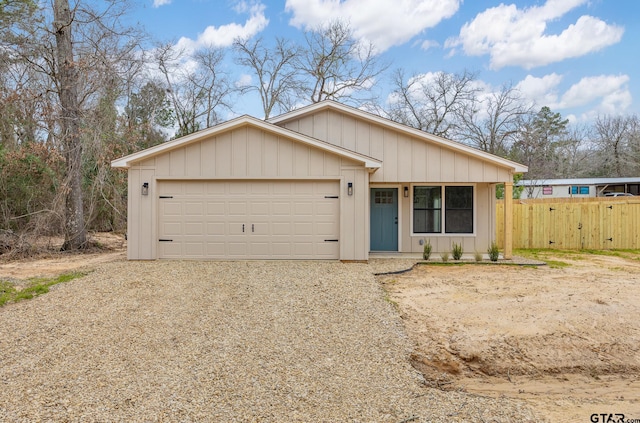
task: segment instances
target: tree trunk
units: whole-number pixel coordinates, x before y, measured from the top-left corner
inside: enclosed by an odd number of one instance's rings
[[[65,239],[62,250],[80,249],[86,246],[86,232],[83,212],[82,177],[81,171],[82,155],[82,148],[80,136],[78,94],[78,78],[76,64],[74,60],[71,29],[72,17],[68,0],[54,0],[54,29],[56,38],[57,56],[58,65],[56,78],[58,86],[61,109],[61,119],[60,123],[63,151],[66,162],[66,174],[63,188],[65,192]]]

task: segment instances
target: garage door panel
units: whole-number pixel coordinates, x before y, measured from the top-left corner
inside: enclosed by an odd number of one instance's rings
[[[309,236],[313,235],[313,229],[314,225],[310,222],[295,222],[294,225],[294,234],[296,235],[300,235]]]
[[[274,222],[271,226],[272,229],[271,232],[272,235],[277,236],[281,235],[288,236],[292,234],[292,228],[290,222]]]
[[[299,257],[313,257],[314,250],[313,245],[313,243],[309,242],[299,242],[295,244],[294,256]]]
[[[292,193],[292,183],[283,182],[278,184],[273,185],[272,192],[275,195],[283,195],[287,197],[290,197]]]
[[[228,215],[231,216],[242,216],[243,218],[247,216],[248,212],[247,210],[247,206],[246,202],[242,202],[230,201],[228,204]]]
[[[162,181],[158,186],[159,195],[179,195],[183,193],[184,186],[183,182],[173,181]]]
[[[270,184],[260,183],[262,182],[258,182],[256,183],[251,183],[250,186],[249,193],[252,195],[261,195],[266,196],[270,194]]]
[[[291,202],[289,201],[283,202],[285,201],[274,201],[273,203],[272,201],[271,215],[274,216],[290,216],[291,214],[292,207],[291,206]]]
[[[177,216],[179,217],[183,215],[183,206],[181,203],[175,202],[164,202],[161,206],[162,209],[161,212],[164,216]]]
[[[199,258],[204,256],[204,241],[188,241],[184,243],[184,254],[186,258]]]
[[[219,216],[224,217],[226,214],[226,203],[223,201],[208,201],[207,204],[206,210],[207,216]]]
[[[161,237],[168,236],[180,235],[183,231],[181,222],[166,222],[161,225],[160,230],[160,235]]]
[[[294,206],[295,214],[295,215],[300,216],[312,216],[313,214],[313,204],[312,202],[308,202],[304,201],[306,202],[296,202]]]
[[[232,182],[228,183],[229,186],[228,191],[230,195],[240,195],[247,196],[245,195],[249,193],[248,192],[247,182]]]
[[[337,240],[339,236],[339,182],[333,181],[160,181],[159,192],[170,193],[174,198],[160,198],[158,230],[161,238],[173,240],[170,242],[159,242],[158,253],[160,258],[196,258],[267,259],[271,258],[286,259],[339,259],[339,243],[324,240]]]
[[[188,236],[201,236],[205,234],[204,227],[204,222],[185,222],[184,227],[184,234]]]
[[[184,215],[187,216],[204,216],[204,206],[202,201],[197,201],[199,202],[185,202],[184,205]]]
[[[223,236],[226,234],[225,231],[226,226],[224,222],[207,222],[206,229],[207,227],[206,233],[207,235],[214,236]]]
[[[205,195],[206,183],[204,182],[191,182],[187,184],[184,184],[184,189],[183,191],[185,195],[195,195],[201,198],[204,193]]]
[[[227,194],[228,187],[227,184],[218,183],[214,183],[208,182],[210,183],[206,183],[206,195],[210,196],[213,195],[223,195]]]
[[[245,242],[229,242],[228,245],[228,254],[231,256],[242,257],[246,257],[248,252],[247,249],[247,243]]]
[[[270,205],[268,201],[252,201],[250,204],[250,215],[253,217],[263,216],[267,217],[270,216]]]
[[[329,203],[320,203],[320,202],[316,204],[315,205],[316,216],[335,216],[337,213],[337,209],[336,205]]]
[[[337,233],[335,225],[333,222],[329,222],[325,223],[320,222],[315,225],[317,230],[317,234],[320,235],[332,235]]]
[[[277,242],[272,242],[271,247],[272,245],[272,254],[277,257],[281,257],[286,258],[290,257],[292,253],[291,246],[292,245],[288,242],[282,242],[282,243],[275,241]]]
[[[182,244],[176,244],[168,242],[159,242],[159,256],[167,258],[180,258],[183,256],[182,251]]]
[[[206,245],[206,256],[209,257],[221,257],[225,255],[226,253],[226,247],[224,242],[207,242]]]

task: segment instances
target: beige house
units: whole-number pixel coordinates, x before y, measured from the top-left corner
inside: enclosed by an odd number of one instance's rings
[[[264,121],[248,116],[243,116],[204,130],[113,161],[112,167],[128,169],[128,259],[338,259],[348,261],[367,261],[371,251],[421,252],[427,239],[435,252],[451,250],[452,243],[462,243],[465,252],[485,252],[495,235],[495,185],[502,182],[510,192],[513,174],[528,171],[524,166],[443,138],[437,137],[333,101],[325,101]],[[505,232],[505,257],[510,258],[510,230]]]

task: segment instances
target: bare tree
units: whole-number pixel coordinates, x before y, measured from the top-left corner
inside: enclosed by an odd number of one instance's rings
[[[56,40],[57,61],[58,65],[56,76],[61,109],[60,124],[63,149],[66,165],[65,187],[66,191],[65,214],[65,239],[62,249],[67,250],[83,248],[86,243],[86,231],[83,210],[82,179],[81,167],[82,163],[82,146],[80,134],[80,115],[78,95],[78,89],[79,79],[73,49],[73,41],[72,31],[73,19],[68,0],[54,0],[54,20],[53,24]]]
[[[459,114],[460,124],[456,137],[462,141],[482,150],[496,155],[505,156],[508,152],[513,140],[520,130],[523,117],[531,113],[531,107],[527,106],[517,90],[510,85],[504,85],[499,92],[490,93],[482,97],[480,95],[466,104]]]
[[[590,147],[587,142],[589,138],[589,128],[583,125],[571,125],[563,136],[558,141],[555,148],[555,152],[553,160],[554,164],[554,177],[561,178],[570,178],[585,177],[590,175],[592,170],[589,164],[590,160],[593,155],[593,151]]]
[[[594,123],[595,141],[598,147],[600,160],[600,168],[604,175],[613,177],[632,176],[631,173],[638,168],[637,156],[638,140],[640,137],[640,123],[637,116],[631,115],[629,116],[599,116]]]
[[[353,100],[364,101],[371,101],[374,97],[370,95],[376,79],[388,66],[381,65],[375,53],[375,49],[372,43],[366,44],[355,39],[352,31],[346,22],[336,20],[324,26],[319,27],[305,34],[307,46],[300,56],[297,65],[308,81],[305,91],[306,95],[314,103],[329,99],[347,101]],[[366,98],[360,98],[362,93],[366,93]]]
[[[255,83],[245,86],[243,92],[255,91],[259,93],[263,109],[265,119],[269,118],[274,110],[288,111],[293,108],[302,90],[302,83],[295,65],[295,61],[300,53],[300,49],[289,41],[278,37],[273,48],[266,47],[262,38],[258,38],[254,41],[239,39],[234,40],[234,48],[237,53],[237,63],[251,70],[257,79]]]
[[[394,87],[387,113],[392,120],[442,137],[451,137],[460,129],[460,117],[469,103],[475,100],[478,90],[474,85],[475,75],[466,71],[461,74],[452,74],[441,72],[430,74],[415,75],[405,80],[405,73],[401,70],[396,70],[392,82]]]
[[[85,201],[85,182],[94,177],[94,164],[108,169],[110,146],[118,144],[122,138],[117,135],[118,123],[118,100],[124,92],[122,81],[140,68],[140,61],[135,53],[138,43],[142,38],[136,29],[122,27],[119,20],[128,9],[126,1],[93,2],[89,0],[71,3],[67,0],[56,0],[51,3],[51,9],[47,9],[47,3],[40,3],[33,18],[22,24],[15,30],[20,36],[9,40],[6,51],[10,51],[12,86],[13,93],[19,97],[22,115],[30,114],[32,122],[21,122],[16,113],[12,123],[18,143],[30,142],[43,143],[59,151],[64,158],[64,170],[55,182],[59,194],[47,210],[38,210],[38,216],[50,215],[47,222],[50,226],[59,219],[65,238],[63,249],[83,248],[86,244],[86,233],[89,222],[84,212],[94,207],[93,200]]]
[[[183,136],[214,125],[219,121],[217,112],[220,108],[231,109],[230,98],[234,90],[228,76],[222,69],[222,64],[224,57],[224,51],[212,47],[200,49],[191,55],[183,50],[179,50],[172,44],[165,44],[156,49],[155,58],[166,85],[167,93],[173,108],[178,126],[177,136]]]

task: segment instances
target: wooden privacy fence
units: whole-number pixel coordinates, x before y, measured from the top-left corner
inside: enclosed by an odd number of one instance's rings
[[[571,199],[514,200],[513,209],[513,248],[587,249],[640,249],[640,197],[625,197],[599,198]],[[504,203],[499,199],[496,206],[496,238],[500,248],[503,248],[504,232]]]

